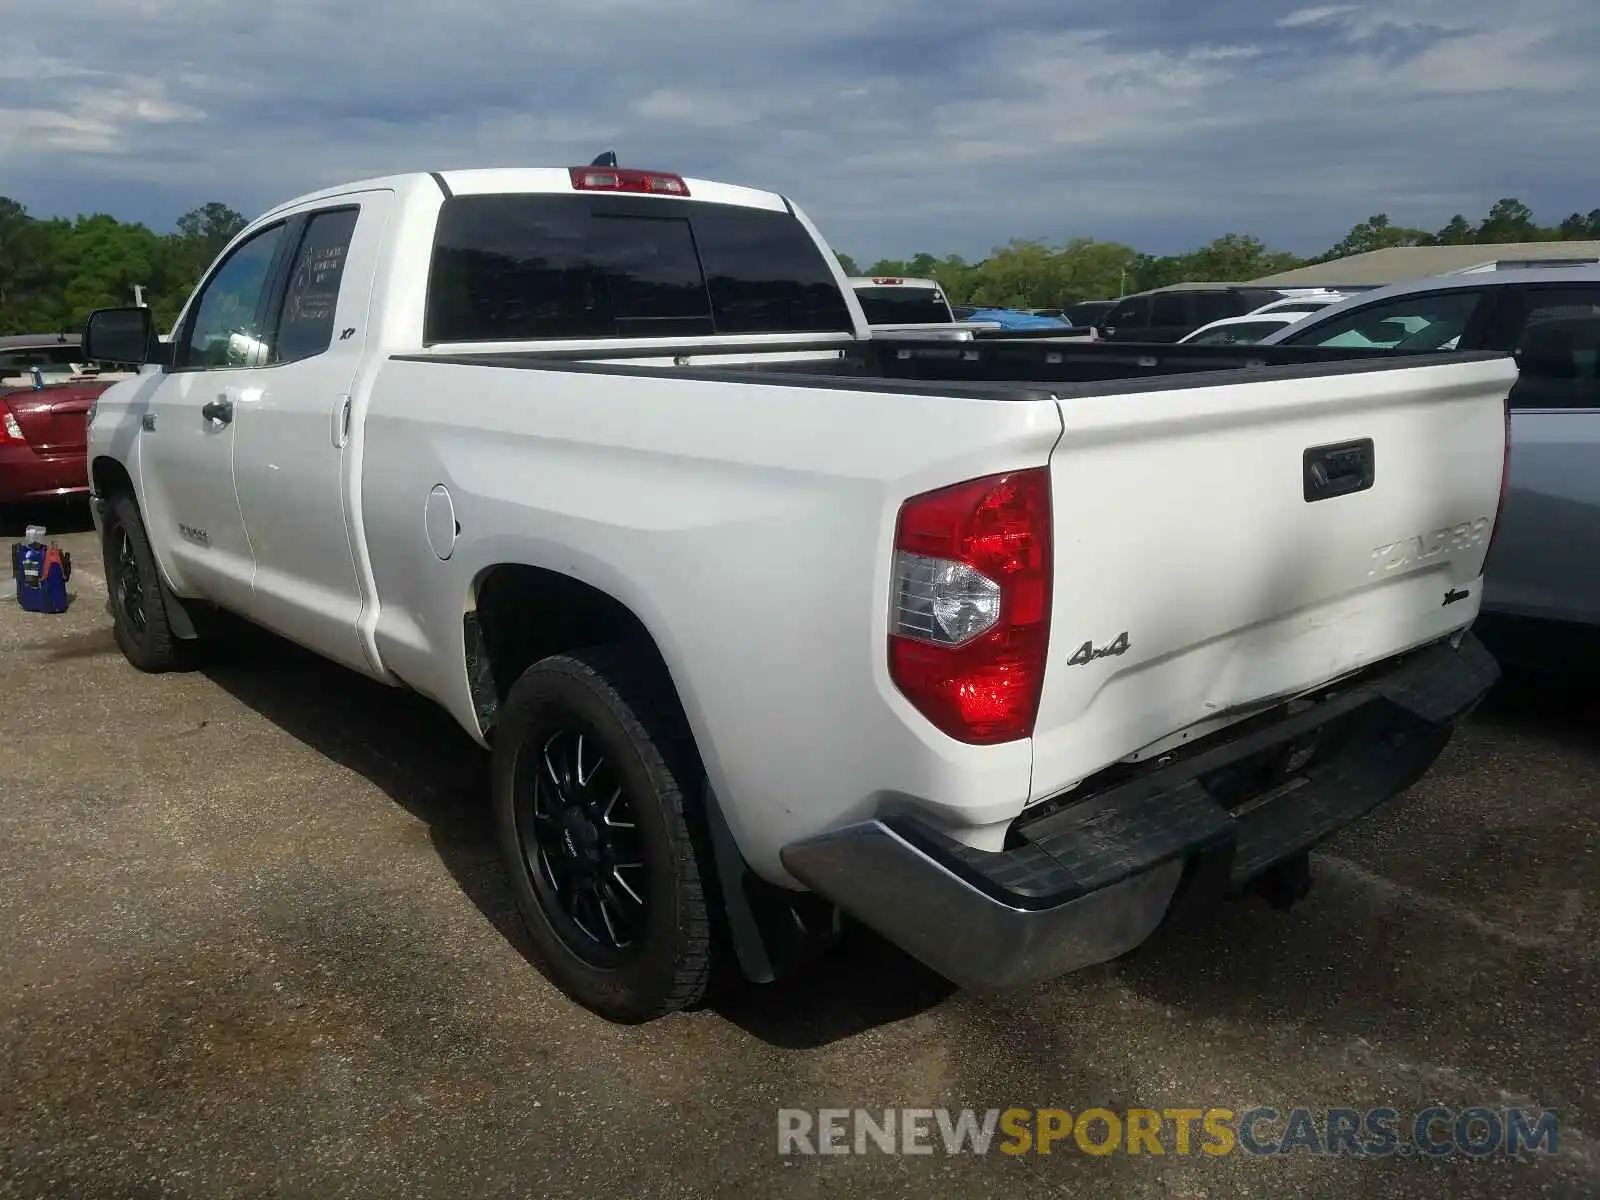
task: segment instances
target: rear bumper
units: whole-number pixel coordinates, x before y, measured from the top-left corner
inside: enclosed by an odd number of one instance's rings
[[[1456,645],[1438,643],[1228,729],[1153,765],[1107,773],[1058,801],[1046,801],[1018,819],[1003,852],[978,851],[954,841],[916,817],[896,814],[851,825],[784,848],[783,863],[794,876],[954,982],[972,988],[1006,987],[1042,980],[1116,957],[1146,940],[1176,905],[1234,892],[1278,863],[1297,856],[1414,783],[1435,761],[1455,726],[1499,679],[1498,665],[1469,633]]]
[[[72,453],[43,455],[26,445],[8,444],[0,447],[0,503],[17,504],[48,500],[84,497],[88,495],[87,465],[86,454],[81,450]]]

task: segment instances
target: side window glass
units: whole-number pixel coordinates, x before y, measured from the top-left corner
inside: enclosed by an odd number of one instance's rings
[[[1513,408],[1600,408],[1600,289],[1539,289],[1526,294],[1526,316],[1516,343],[1519,376],[1511,397]]]
[[[258,233],[235,250],[205,284],[186,326],[180,346],[177,366],[195,368],[228,368],[258,366],[267,361],[270,349],[261,316],[262,300],[270,282],[269,272],[285,230],[281,224]]]
[[[1187,325],[1189,321],[1192,297],[1187,293],[1160,293],[1153,298],[1150,325],[1154,327],[1175,327]]]
[[[1147,296],[1119,303],[1104,320],[1105,325],[1118,328],[1140,328],[1148,326],[1149,300]]]
[[[1368,306],[1319,324],[1286,341],[1293,345],[1411,350],[1454,350],[1482,299],[1484,292],[1458,292],[1422,293]]]
[[[291,362],[320,355],[331,345],[340,284],[352,236],[360,213],[356,208],[315,214],[307,223],[292,266],[273,349],[273,362]]]
[[[1198,322],[1197,326],[1211,323],[1216,320],[1242,315],[1249,311],[1240,295],[1232,292],[1220,292],[1216,293],[1194,293],[1196,309],[1192,319]]]

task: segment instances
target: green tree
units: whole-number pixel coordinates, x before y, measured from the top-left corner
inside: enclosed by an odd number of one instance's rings
[[[1505,198],[1495,202],[1486,218],[1478,227],[1476,240],[1480,243],[1493,244],[1542,240],[1547,235],[1534,223],[1532,209],[1515,198]]]
[[[1573,213],[1563,220],[1558,228],[1559,237],[1563,240],[1577,240],[1600,239],[1600,209],[1595,209],[1586,215],[1578,212]]]
[[[1330,259],[1395,247],[1425,245],[1434,241],[1434,236],[1423,230],[1393,225],[1386,213],[1377,213],[1353,227],[1349,233],[1327,253],[1326,258]]]
[[[45,232],[47,225],[30,217],[22,205],[6,197],[0,197],[0,333],[24,331],[34,309],[40,305],[40,292],[48,286],[50,275],[50,249]]]
[[[861,273],[856,261],[850,256],[841,252],[835,251],[836,256],[840,263],[841,267],[847,276],[859,277]]]
[[[1467,220],[1464,215],[1456,214],[1450,220],[1434,237],[1435,244],[1444,245],[1462,245],[1474,243],[1477,239],[1476,230]]]

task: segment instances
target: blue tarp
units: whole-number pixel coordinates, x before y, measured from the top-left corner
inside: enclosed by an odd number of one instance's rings
[[[1018,310],[995,308],[976,309],[966,320],[970,321],[997,324],[1008,330],[1066,329],[1071,327],[1064,322],[1054,318],[1040,316]]]

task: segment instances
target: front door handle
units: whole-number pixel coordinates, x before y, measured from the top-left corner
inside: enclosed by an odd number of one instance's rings
[[[206,421],[224,425],[230,424],[233,418],[234,408],[233,402],[224,394],[219,396],[216,400],[205,404],[202,409],[202,416]]]

